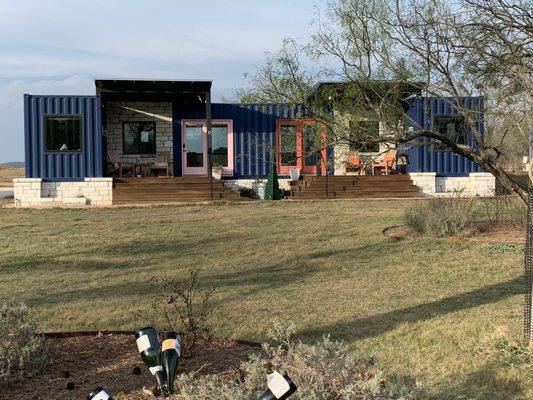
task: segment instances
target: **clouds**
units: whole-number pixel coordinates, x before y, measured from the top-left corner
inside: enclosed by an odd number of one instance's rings
[[[313,4],[323,5],[326,0],[274,0],[266,1],[238,0],[227,1],[213,0],[92,0],[88,1],[58,0],[2,0],[0,11],[0,115],[3,123],[0,127],[0,161],[21,160],[23,156],[22,119],[22,94],[94,94],[93,79],[111,77],[165,79],[213,79],[214,101],[230,94],[234,88],[242,86],[242,74],[253,70],[263,62],[265,52],[278,50],[284,37],[307,38],[311,29],[310,24],[315,10]]]
[[[16,80],[0,86],[0,121],[2,121],[0,129],[0,161],[18,161],[23,160],[24,143],[23,124],[23,94],[27,93],[36,94],[77,94],[82,95],[95,93],[94,81],[84,76],[74,76],[60,80],[40,80],[32,82],[28,82],[21,80]]]

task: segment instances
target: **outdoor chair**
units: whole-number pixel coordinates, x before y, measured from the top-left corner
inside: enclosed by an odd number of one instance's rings
[[[359,152],[352,154],[347,157],[347,163],[346,170],[349,172],[356,172],[356,173],[364,175],[365,171],[364,167],[364,163],[362,161]]]
[[[120,159],[117,150],[109,150],[108,153],[108,157],[107,164],[112,167],[111,174],[112,176],[117,175],[122,178],[124,174],[129,174],[134,175],[135,169],[135,164],[123,163]]]
[[[150,167],[151,172],[155,175],[159,176],[163,174],[168,177],[170,176],[170,152],[166,151],[157,152],[155,161]]]
[[[372,174],[374,175],[377,169],[379,174],[383,174],[387,175],[390,173],[394,173],[396,172],[393,167],[396,161],[396,156],[397,152],[395,149],[391,149],[386,152],[381,160],[372,162]]]

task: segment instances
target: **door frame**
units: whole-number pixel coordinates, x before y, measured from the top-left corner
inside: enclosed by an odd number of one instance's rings
[[[288,118],[286,119],[278,119],[276,122],[276,161],[279,174],[290,174],[290,169],[295,167],[299,169],[301,174],[313,175],[317,175],[319,171],[322,175],[326,174],[326,166],[322,160],[327,160],[327,152],[325,146],[320,150],[321,156],[320,167],[316,165],[306,165],[304,160],[306,160],[304,139],[305,127],[311,125],[316,125],[317,121],[313,118],[293,119]],[[296,127],[297,134],[295,139],[296,143],[296,152],[297,154],[296,165],[292,166],[285,166],[281,164],[281,155],[280,151],[281,147],[281,125],[292,125]],[[325,133],[323,130],[320,135],[324,145],[326,137]]]
[[[182,176],[208,176],[208,161],[207,124],[205,119],[185,119],[181,121],[181,146]],[[203,167],[187,167],[186,146],[186,129],[187,125],[202,125],[203,164]],[[228,125],[228,165],[223,168],[222,175],[225,176],[233,176],[234,172],[234,151],[233,128],[233,120],[229,119],[212,119],[211,125]]]

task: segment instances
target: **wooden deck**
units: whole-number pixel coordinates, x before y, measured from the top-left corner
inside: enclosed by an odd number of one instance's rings
[[[420,197],[416,187],[408,175],[377,175],[373,176],[328,176],[326,181],[326,176],[304,176],[302,180],[290,183],[291,187],[291,194],[290,198],[295,199],[349,198],[415,198]]]
[[[200,202],[213,200],[248,200],[237,193],[225,187],[221,181],[213,179],[213,197],[211,197],[211,187],[208,177],[174,177],[170,178],[115,178],[113,192],[113,205],[138,204],[167,203],[174,202]]]

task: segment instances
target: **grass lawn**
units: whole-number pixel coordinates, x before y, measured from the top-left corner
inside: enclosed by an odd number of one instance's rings
[[[12,187],[13,185],[13,178],[17,178],[24,177],[24,168],[23,168],[0,167],[0,187]]]
[[[210,323],[216,335],[263,341],[272,320],[295,321],[299,337],[308,342],[328,333],[369,354],[375,354],[381,367],[389,374],[404,379],[417,378],[427,389],[428,398],[509,399],[533,398],[532,372],[496,348],[504,336],[518,337],[522,327],[523,258],[522,254],[487,252],[486,245],[474,243],[463,244],[421,237],[408,241],[393,241],[381,235],[382,228],[403,223],[403,211],[413,203],[405,201],[318,201],[184,206],[82,210],[30,210],[0,209],[0,299],[14,298],[30,304],[42,331],[117,329],[133,329],[144,323],[134,316],[139,309],[144,311],[148,319],[158,314],[150,308],[154,294],[149,279],[155,276],[186,277],[190,267],[203,265],[202,282],[207,286],[216,285],[216,307]]]

